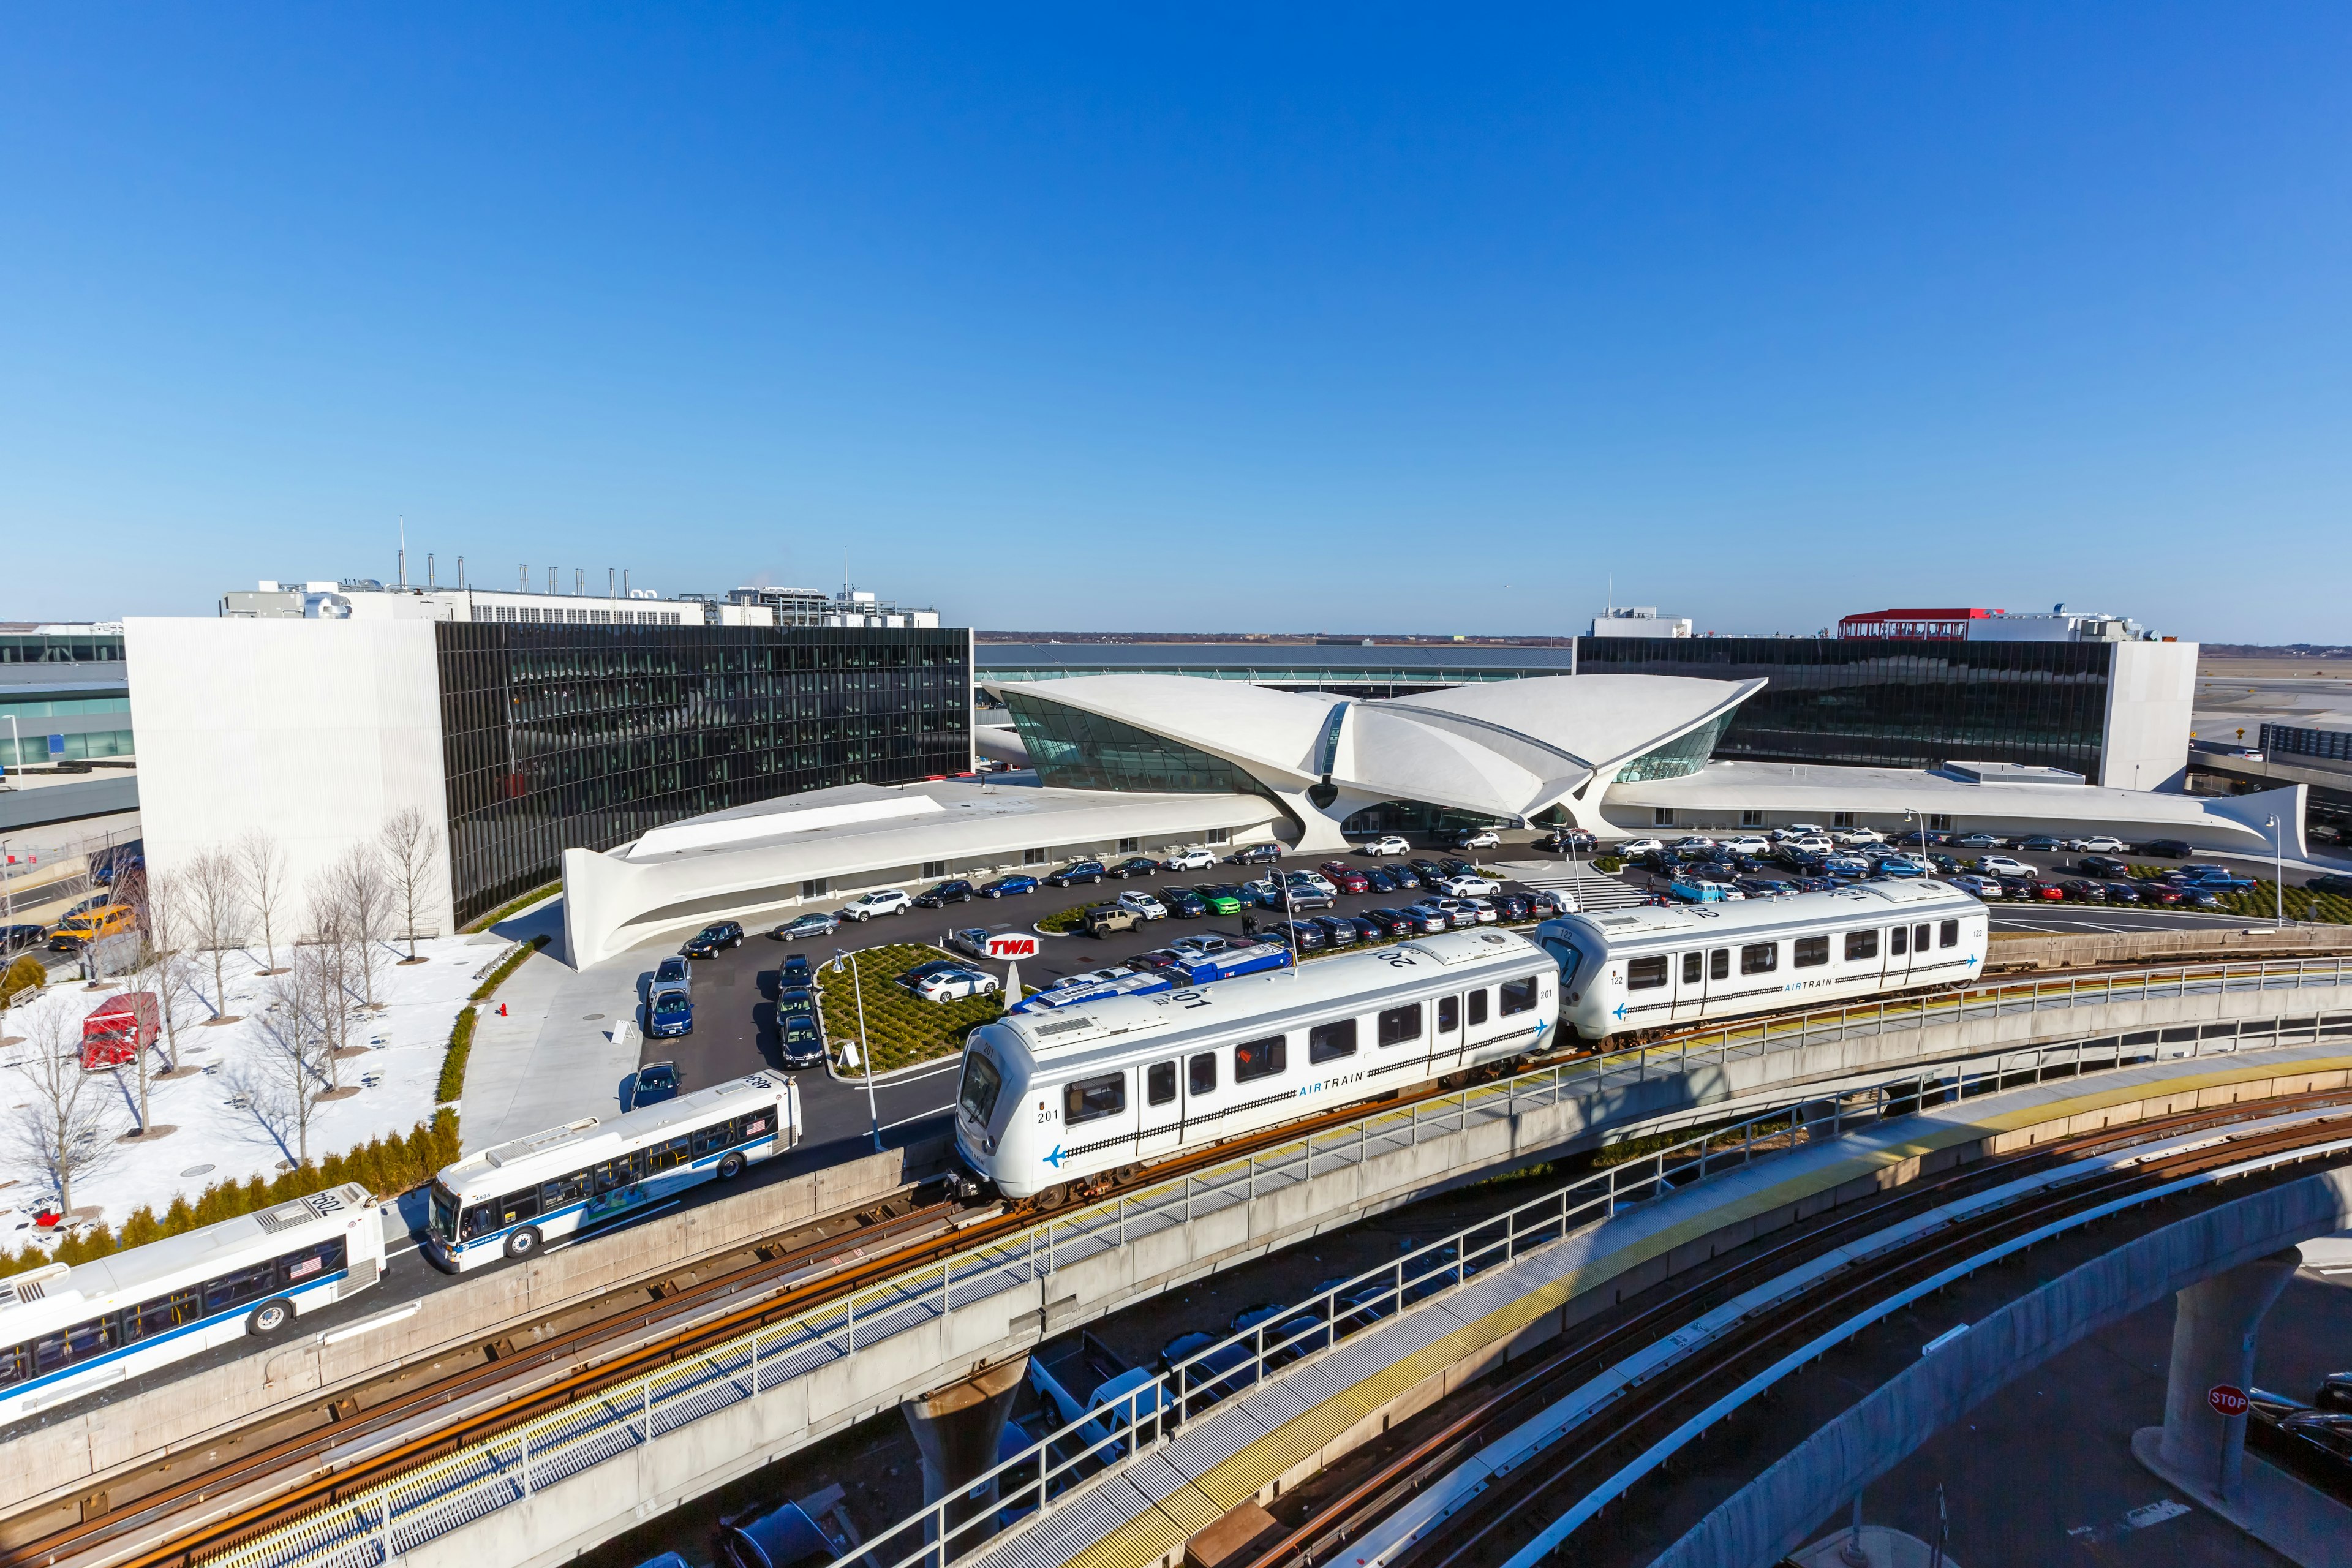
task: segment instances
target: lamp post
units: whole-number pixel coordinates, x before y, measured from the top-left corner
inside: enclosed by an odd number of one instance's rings
[[[858,1021],[859,1046],[873,1140],[877,1153],[882,1148],[877,1106],[874,1089],[870,1050],[862,1003],[862,980],[858,969],[846,950],[836,949],[834,968],[838,973],[845,965],[853,979],[853,988]]]
[[[2280,817],[2273,816],[2266,818],[2266,826],[2271,831],[2273,842],[2274,868],[2275,926],[2284,928],[2283,835]]]

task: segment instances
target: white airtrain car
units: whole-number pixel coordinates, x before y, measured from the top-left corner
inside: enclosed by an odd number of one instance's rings
[[[347,1184],[78,1266],[53,1264],[0,1279],[0,1425],[145,1375],[208,1349],[248,1337],[264,1341],[283,1333],[301,1316],[375,1285],[387,1261],[381,1226],[369,1193]]]
[[[1011,1016],[973,1031],[967,1042],[956,1113],[956,1144],[963,1161],[1009,1198],[1038,1197],[1046,1207],[1110,1173],[1447,1074],[1544,1049],[1558,1028],[1558,968],[1518,934],[1489,929],[1444,933],[1309,963],[1297,969],[1142,996],[1110,996],[1053,1011]]]
[[[1980,973],[1989,946],[1989,913],[1976,898],[1937,879],[1871,882],[1838,890],[1733,902],[1653,907],[1563,916],[1539,924],[1534,938],[1557,962],[1561,978],[1561,1024],[1591,1042],[1617,1034],[1712,1022],[1769,1011],[1875,997],[1884,994],[1969,980]]]

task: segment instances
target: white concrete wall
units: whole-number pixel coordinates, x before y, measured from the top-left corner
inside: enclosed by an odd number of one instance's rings
[[[2145,790],[2179,789],[2185,784],[2199,643],[2137,641],[2114,644],[2103,747],[2102,777],[2093,782],[2111,787]]]
[[[404,618],[333,620],[133,618],[125,623],[146,854],[152,868],[170,872],[209,846],[226,846],[255,828],[273,833],[284,848],[292,896],[355,842],[376,835],[386,817],[409,805],[420,806],[441,831],[443,853],[419,922],[446,932],[454,929],[448,888],[446,795],[433,622]]]

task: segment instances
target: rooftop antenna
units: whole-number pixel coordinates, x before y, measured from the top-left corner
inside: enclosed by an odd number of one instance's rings
[[[399,542],[397,555],[397,587],[405,588],[404,513],[398,518]]]
[[[584,596],[584,569],[575,568],[574,596]]]
[[[427,552],[427,589],[436,587],[434,552]]]
[[[519,563],[518,574],[519,593],[527,594],[529,590],[529,570],[528,563]]]
[[[465,558],[461,556],[457,558],[457,587],[462,591],[465,587]]]

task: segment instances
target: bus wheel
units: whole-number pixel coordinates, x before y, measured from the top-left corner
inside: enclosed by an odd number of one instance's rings
[[[741,1173],[747,1164],[744,1156],[739,1152],[730,1152],[720,1159],[716,1169],[716,1174],[719,1180],[731,1180]]]
[[[262,1302],[250,1312],[246,1322],[246,1331],[251,1337],[269,1339],[284,1331],[293,1321],[295,1311],[292,1303],[278,1298]]]
[[[522,1258],[532,1255],[539,1250],[542,1238],[536,1227],[526,1226],[516,1230],[509,1236],[504,1245],[504,1254],[510,1258]]]

